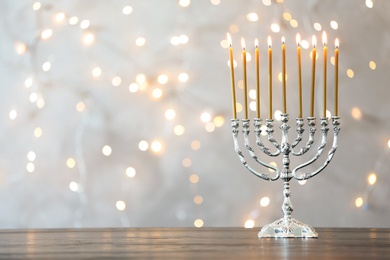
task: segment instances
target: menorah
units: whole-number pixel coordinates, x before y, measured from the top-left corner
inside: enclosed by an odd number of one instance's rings
[[[296,136],[292,142],[289,141],[289,118],[286,112],[285,67],[285,47],[284,38],[282,38],[283,76],[283,90],[284,110],[280,119],[281,141],[277,141],[274,136],[274,120],[272,116],[272,51],[269,37],[268,59],[269,65],[269,118],[265,120],[265,125],[263,129],[259,108],[259,65],[257,40],[255,44],[256,50],[257,92],[257,115],[254,119],[253,126],[255,137],[255,141],[257,148],[252,146],[250,136],[251,125],[247,110],[246,55],[245,43],[243,43],[244,76],[245,118],[241,120],[244,145],[249,155],[253,158],[255,162],[274,173],[261,173],[249,165],[239,145],[240,120],[237,119],[235,98],[234,79],[233,58],[230,35],[228,35],[230,46],[230,63],[232,80],[233,116],[231,123],[234,148],[241,162],[249,172],[264,180],[275,181],[279,179],[283,180],[283,194],[284,200],[282,206],[284,217],[264,226],[258,234],[258,237],[318,237],[317,232],[310,226],[292,218],[293,206],[291,202],[290,180],[295,179],[299,181],[311,179],[325,169],[332,159],[338,146],[338,136],[340,129],[340,118],[338,114],[338,42],[336,38],[335,61],[335,115],[331,117],[333,129],[333,142],[325,160],[318,168],[310,172],[299,173],[304,168],[312,164],[321,158],[328,141],[329,119],[326,115],[326,63],[327,57],[326,36],[324,32],[323,36],[324,48],[324,106],[323,115],[320,119],[321,141],[315,139],[315,134],[317,130],[314,114],[314,87],[316,51],[315,47],[316,41],[313,35],[312,78],[311,112],[307,120],[309,128],[308,140],[303,145],[304,121],[302,114],[302,102],[300,48],[298,39],[299,93],[299,115],[296,119]],[[314,142],[319,144],[316,151],[307,161],[290,170],[290,156],[300,157],[312,150]],[[255,148],[266,157],[275,157],[282,156],[282,168],[266,162],[257,155]],[[261,137],[264,130],[269,144],[267,148]]]

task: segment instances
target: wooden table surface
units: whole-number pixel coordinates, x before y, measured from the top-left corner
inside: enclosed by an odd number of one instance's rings
[[[108,229],[55,229],[33,230],[0,230],[0,258],[5,259],[25,258],[44,259],[124,259],[133,258],[182,259],[390,259],[390,229],[340,228],[317,228],[319,239],[257,239],[257,233],[260,229],[228,228],[123,228]]]

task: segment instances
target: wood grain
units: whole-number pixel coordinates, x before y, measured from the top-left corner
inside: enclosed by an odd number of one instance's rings
[[[257,239],[258,229],[230,228],[135,228],[107,229],[61,229],[39,230],[0,230],[0,258],[5,259],[25,258],[44,259],[116,259],[121,258],[208,259],[324,259],[390,259],[390,229],[351,228],[347,229],[335,228],[317,228],[319,239]]]

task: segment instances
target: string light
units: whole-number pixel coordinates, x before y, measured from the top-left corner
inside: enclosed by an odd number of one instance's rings
[[[190,143],[192,144],[190,145],[192,150],[199,150],[201,146],[201,142],[198,140],[194,140]]]
[[[100,77],[102,73],[102,69],[99,67],[95,67],[92,71],[92,76],[96,78]]]
[[[128,15],[132,13],[133,12],[133,8],[131,6],[127,5],[128,6],[123,7],[122,12],[124,15]]]
[[[74,192],[77,192],[79,189],[79,187],[78,183],[77,183],[73,181],[69,183],[69,189]]]
[[[136,170],[132,167],[128,167],[126,170],[126,175],[131,178],[135,177],[136,175]]]
[[[17,116],[17,113],[15,109],[12,109],[9,113],[9,117],[11,120],[15,120]]]
[[[144,140],[143,140],[139,142],[138,146],[141,151],[145,151],[148,150],[149,146],[148,142]]]
[[[245,221],[244,227],[250,229],[248,228],[253,228],[255,224],[254,220],[250,219]]]
[[[192,163],[192,160],[189,158],[184,158],[182,161],[182,163],[183,167],[187,168],[191,167]]]
[[[174,109],[169,109],[167,110],[166,110],[165,114],[165,118],[168,120],[172,120],[176,117],[176,113]]]
[[[110,156],[112,152],[112,148],[108,145],[105,145],[102,149],[102,153],[106,156]]]
[[[123,201],[120,200],[116,202],[116,206],[117,210],[122,211],[124,211],[126,208],[126,203]]]
[[[246,19],[249,21],[254,22],[258,21],[258,15],[255,13],[249,13],[246,15]]]
[[[210,122],[211,118],[211,115],[207,112],[203,112],[200,117],[201,121],[204,123]]]
[[[74,158],[71,157],[67,159],[66,164],[68,168],[72,169],[76,166],[76,162]]]
[[[197,219],[194,221],[194,225],[196,228],[200,228],[203,227],[204,223],[205,222],[201,219]]]

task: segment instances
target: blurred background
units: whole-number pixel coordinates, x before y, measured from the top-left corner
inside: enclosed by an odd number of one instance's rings
[[[146,1],[124,0],[111,1],[95,0],[18,1],[1,0],[0,8],[0,228],[115,227],[243,226],[258,228],[281,217],[283,181],[267,182],[256,178],[243,167],[234,151],[230,125],[232,115],[226,32],[231,33],[236,61],[238,116],[242,118],[242,94],[241,37],[245,38],[248,52],[248,86],[252,93],[249,99],[251,108],[254,104],[254,39],[259,39],[261,75],[261,106],[263,119],[267,116],[267,36],[272,36],[274,52],[274,113],[278,120],[281,108],[281,36],[286,37],[287,55],[287,109],[292,120],[297,116],[297,68],[295,35],[300,32],[302,43],[303,116],[308,117],[311,68],[310,52],[312,35],[317,37],[319,55],[322,51],[321,36],[323,31],[327,31],[329,48],[328,73],[328,112],[333,114],[334,64],[334,38],[340,38],[339,93],[339,113],[342,118],[338,149],[332,162],[322,173],[306,182],[291,181],[295,218],[317,227],[389,227],[390,165],[389,83],[390,43],[390,2],[385,0],[306,1],[276,0],[186,0]],[[317,62],[316,116],[321,111],[322,63],[321,55]],[[292,159],[292,167],[308,160],[310,156]],[[323,163],[324,157],[304,171],[313,171]],[[280,166],[280,158],[260,157],[268,162],[273,161]],[[276,119],[275,136],[280,138],[279,123]],[[256,115],[251,109],[249,114],[252,119]],[[294,120],[289,122],[295,132]],[[267,169],[257,168],[268,174]]]

